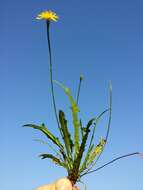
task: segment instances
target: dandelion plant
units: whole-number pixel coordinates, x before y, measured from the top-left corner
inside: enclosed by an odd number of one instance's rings
[[[54,135],[50,130],[50,126],[48,127],[44,124],[36,125],[38,124],[27,124],[23,127],[28,127],[39,130],[41,132],[42,132],[53,145],[52,149],[54,149],[55,154],[48,152],[42,154],[39,156],[43,159],[51,159],[55,164],[65,168],[67,172],[67,176],[63,182],[57,182],[61,185],[68,179],[71,183],[72,189],[76,189],[74,185],[79,181],[81,181],[82,176],[84,176],[90,173],[95,172],[116,161],[123,158],[134,155],[140,154],[139,152],[135,152],[131,153],[118,157],[103,165],[98,168],[94,168],[102,153],[108,140],[110,130],[112,111],[112,86],[110,81],[109,86],[109,104],[106,109],[100,114],[89,120],[86,125],[83,125],[82,121],[79,117],[79,110],[78,104],[80,92],[81,84],[84,76],[80,76],[79,84],[78,89],[77,96],[75,99],[73,96],[70,89],[62,83],[58,81],[53,81],[52,61],[52,57],[50,35],[50,31],[51,21],[58,21],[58,17],[55,12],[50,11],[46,11],[41,13],[37,16],[37,19],[44,20],[46,24],[47,34],[47,38],[49,55],[50,77],[51,90],[53,106],[56,120],[57,124],[57,129],[59,132],[60,138]],[[73,130],[73,135],[70,131],[67,120],[66,115],[62,109],[57,109],[54,89],[55,85],[59,86],[63,90],[69,101],[72,118]],[[109,119],[108,120],[107,128],[104,130],[107,130],[106,134],[104,138],[99,139],[99,143],[95,144],[95,134],[97,125],[105,114],[108,114]],[[51,186],[48,186],[47,190],[51,188]],[[69,190],[69,188],[64,190]]]

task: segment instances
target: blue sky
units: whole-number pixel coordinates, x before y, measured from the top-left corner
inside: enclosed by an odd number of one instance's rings
[[[64,0],[58,1],[49,0],[29,1],[16,0],[10,1],[6,0],[0,4],[1,25],[0,62],[0,116],[1,134],[0,143],[1,147],[0,168],[1,189],[6,190],[31,190],[42,184],[49,183],[60,177],[65,176],[66,172],[62,169],[54,166],[49,160],[40,160],[37,154],[47,151],[47,147],[36,142],[32,139],[43,138],[41,134],[31,129],[27,129],[20,127],[24,124],[29,123],[46,123],[53,133],[57,134],[55,120],[51,100],[49,77],[48,53],[47,46],[45,24],[34,19],[39,12],[50,9],[56,12],[60,18],[58,22],[51,25],[51,36],[54,66],[53,66],[54,78],[64,83],[71,88],[74,95],[76,95],[77,85],[80,74],[84,74],[84,77],[79,104],[81,115],[85,123],[89,119],[104,110],[108,105],[108,84],[111,79],[113,86],[113,111],[112,122],[108,145],[99,162],[98,166],[107,162],[117,156],[130,152],[139,151],[143,151],[143,142],[142,138],[143,130],[142,111],[143,103],[142,99],[143,95],[143,29],[143,2],[140,0],[122,0],[118,1],[108,0],[92,0],[86,1],[76,0],[68,1]],[[87,185],[87,189],[104,189],[109,190],[114,189],[118,190],[129,189],[131,190],[143,188],[142,179],[143,163],[143,159],[136,157],[132,157],[121,161],[95,173],[86,176],[83,180]],[[70,121],[69,104],[61,89],[55,87],[58,108],[62,109],[67,112]],[[106,128],[107,117],[98,127],[97,135],[104,136]]]

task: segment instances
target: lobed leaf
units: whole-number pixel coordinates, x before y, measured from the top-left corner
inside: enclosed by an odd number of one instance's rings
[[[51,159],[54,163],[59,165],[65,168],[67,168],[67,166],[64,162],[60,161],[61,160],[51,154],[40,154],[42,155],[38,155],[43,159],[44,159],[48,158]]]
[[[75,157],[77,156],[79,149],[79,131],[80,123],[78,118],[78,114],[79,110],[77,105],[71,94],[70,89],[66,87],[61,83],[57,81],[53,81],[60,86],[64,91],[67,96],[68,96],[71,106],[73,120],[74,132],[74,139],[75,153]]]
[[[90,120],[87,125],[85,129],[85,133],[82,139],[82,140],[79,150],[78,154],[75,160],[74,161],[73,166],[73,170],[72,170],[70,175],[76,175],[74,174],[79,175],[79,169],[80,165],[84,150],[85,150],[86,143],[88,138],[88,136],[90,132],[90,128],[94,120],[94,118]]]
[[[72,141],[70,133],[67,126],[67,120],[65,119],[65,115],[63,111],[61,109],[59,112],[59,120],[61,125],[61,129],[63,134],[63,138],[67,153],[67,156],[70,163],[69,163],[72,167],[72,157],[73,145],[73,141]]]

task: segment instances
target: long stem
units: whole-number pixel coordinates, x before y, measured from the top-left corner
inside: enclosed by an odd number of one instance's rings
[[[84,172],[86,173],[84,173],[80,176],[86,175],[88,172],[89,174],[89,172],[95,165],[100,158],[103,152],[103,150],[104,150],[107,143],[107,142],[109,135],[111,123],[112,113],[112,86],[110,81],[109,88],[109,117],[107,130],[105,138],[105,143],[104,148],[101,153],[100,153],[95,161],[90,168],[89,168]]]
[[[108,140],[110,129],[111,124],[112,112],[112,85],[110,81],[109,88],[109,117],[107,130],[106,134],[105,141],[104,149],[102,150],[104,150]],[[97,162],[101,156],[101,154],[104,152],[102,151],[97,158],[94,164],[93,163],[93,167]]]
[[[89,173],[83,174],[80,176],[81,177],[88,174],[95,172],[107,166],[108,165],[109,165],[114,162],[123,158],[135,155],[140,154],[139,152],[133,152],[135,153],[130,153],[116,158],[105,164],[99,167],[94,170],[87,172]]]
[[[96,122],[94,124],[93,134],[92,135],[89,147],[91,146],[94,138],[95,132],[96,127],[99,121],[99,120],[103,115],[104,114],[108,111],[110,111],[110,109],[107,109],[101,113],[96,119]],[[106,140],[105,139],[105,141],[106,141]]]
[[[51,89],[53,104],[54,110],[57,123],[61,136],[62,136],[62,135],[59,122],[57,112],[56,104],[54,92],[53,79],[52,64],[52,56],[51,51],[50,36],[50,30],[49,32],[50,26],[50,21],[46,21],[47,30],[47,34],[48,46],[49,54],[50,68],[50,77]]]

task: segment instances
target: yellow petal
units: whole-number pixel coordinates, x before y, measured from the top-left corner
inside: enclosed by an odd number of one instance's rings
[[[40,12],[42,13],[38,14],[38,17],[37,15],[36,19],[41,20],[55,21],[57,21],[59,17],[55,14],[57,13],[55,13],[50,10],[48,11]]]

